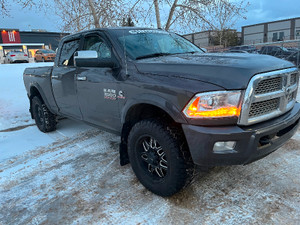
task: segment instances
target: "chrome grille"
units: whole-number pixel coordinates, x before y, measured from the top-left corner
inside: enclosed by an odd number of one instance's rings
[[[294,93],[289,94],[288,98],[288,102],[290,102],[295,98],[296,94],[296,92],[292,92]]]
[[[298,85],[299,74],[297,68],[292,68],[290,69],[280,70],[256,75],[251,79],[245,93],[244,99],[242,104],[241,113],[238,124],[242,125],[248,125],[253,124],[270,119],[285,113],[293,107],[296,101]]]
[[[265,114],[270,113],[278,109],[280,100],[280,98],[275,98],[277,99],[273,99],[260,102],[252,103],[250,109],[249,114],[249,118],[260,116]]]
[[[277,77],[273,78],[260,81],[257,86],[255,90],[255,94],[262,94],[277,91],[281,89],[282,87],[282,78],[280,77]]]
[[[290,86],[297,83],[297,74],[292,74],[290,80]]]

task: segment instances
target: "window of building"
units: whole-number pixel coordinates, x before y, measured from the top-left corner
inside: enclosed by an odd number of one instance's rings
[[[274,42],[278,40],[278,33],[276,32],[277,33],[273,33],[273,36],[272,41]]]
[[[296,30],[295,34],[296,32],[296,39],[300,39],[300,30]]]
[[[280,32],[279,35],[279,41],[283,41],[284,39],[284,32]]]

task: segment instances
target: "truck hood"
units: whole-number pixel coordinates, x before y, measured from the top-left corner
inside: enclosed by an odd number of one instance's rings
[[[144,73],[158,74],[175,78],[177,77],[211,83],[227,89],[246,89],[249,81],[255,74],[289,68],[294,66],[292,63],[272,56],[255,54],[229,53],[207,53],[205,54],[180,54],[144,59],[135,61],[135,64],[139,72]]]

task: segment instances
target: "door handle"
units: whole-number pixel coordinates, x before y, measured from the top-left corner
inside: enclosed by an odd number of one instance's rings
[[[80,81],[86,81],[87,79],[88,78],[84,76],[82,77],[77,77],[77,80]]]
[[[52,75],[52,79],[58,79],[60,77],[57,75]]]

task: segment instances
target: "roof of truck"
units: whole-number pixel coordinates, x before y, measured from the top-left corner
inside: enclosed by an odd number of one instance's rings
[[[110,27],[108,28],[97,28],[83,31],[73,34],[68,35],[62,38],[62,40],[68,39],[74,37],[81,35],[81,34],[93,31],[100,31],[117,30],[141,30],[145,29],[150,30],[160,30],[156,28],[139,27]]]

